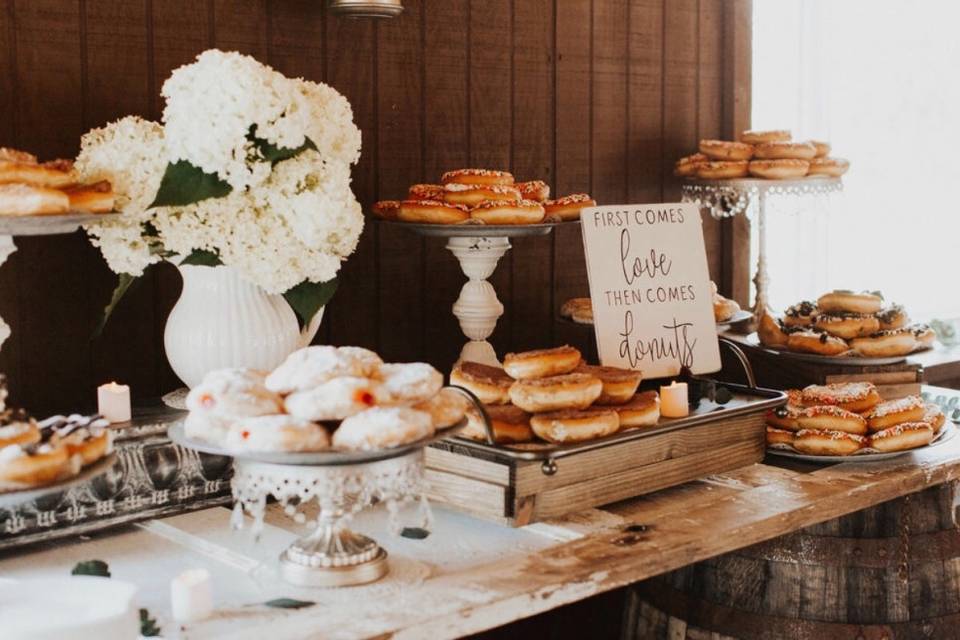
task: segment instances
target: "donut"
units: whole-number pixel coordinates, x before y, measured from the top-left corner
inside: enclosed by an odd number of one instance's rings
[[[53,443],[40,443],[25,446],[19,445],[10,445],[0,450],[0,490],[20,488],[45,485],[76,474],[80,468],[80,459],[71,457],[65,445]]]
[[[218,416],[205,412],[191,411],[184,420],[184,434],[189,438],[220,445],[225,442],[227,433],[232,424],[238,419]]]
[[[573,319],[575,312],[579,310],[581,311],[590,308],[592,309],[592,303],[591,298],[587,297],[570,298],[561,306],[560,313],[561,318]]]
[[[785,430],[796,431],[800,430],[798,419],[805,407],[802,401],[801,392],[795,389],[787,391],[788,397],[788,401],[786,405],[768,411],[766,415],[766,425]]]
[[[813,145],[816,151],[815,158],[822,158],[829,155],[831,149],[831,145],[828,142],[816,140],[810,140],[809,142]]]
[[[0,426],[0,448],[12,445],[28,445],[41,441],[41,434],[36,422],[24,416],[22,419],[18,418],[9,418],[5,419],[3,426]]]
[[[69,209],[69,197],[58,189],[22,184],[0,184],[0,216],[58,215],[66,213]]]
[[[222,417],[234,418],[251,417],[282,413],[282,401],[278,394],[268,389],[265,383],[266,376],[263,372],[244,368],[227,368],[213,371],[206,374],[201,382],[188,393],[186,400],[186,408],[192,412],[203,412]]]
[[[437,394],[443,386],[443,375],[428,363],[398,363],[396,364],[385,364],[380,367],[380,373],[382,381],[382,388],[387,399],[384,403],[403,405],[419,404],[428,400]]]
[[[581,361],[581,352],[568,344],[560,347],[528,351],[519,353],[508,353],[504,358],[504,369],[508,375],[517,380],[540,378],[569,373],[575,370]]]
[[[0,147],[0,161],[7,161],[28,164],[37,164],[38,160],[36,156],[28,152],[6,147]]]
[[[853,338],[850,343],[855,352],[865,357],[896,357],[906,355],[916,350],[918,345],[915,335],[909,328],[880,331],[865,337]]]
[[[378,377],[380,368],[384,364],[379,355],[369,349],[355,346],[340,346],[336,348],[338,355],[352,360],[359,368],[363,377],[370,377],[374,378]]]
[[[293,352],[271,373],[264,379],[266,388],[276,393],[287,394],[297,391],[308,390],[337,377],[347,376],[360,377],[374,377],[378,372],[381,361],[373,352],[360,348],[339,348],[323,345],[304,348]]]
[[[438,201],[442,200],[446,192],[444,185],[432,184],[413,184],[408,191],[408,199],[413,200],[425,200]]]
[[[746,130],[741,133],[740,138],[741,142],[754,145],[769,142],[789,142],[792,138],[790,130],[769,130],[765,131],[757,130]]]
[[[548,442],[556,444],[565,444],[588,441],[607,436],[617,432],[621,426],[617,412],[611,409],[593,409],[591,410],[566,410],[540,414],[532,416],[530,420],[531,427],[536,436]]]
[[[548,200],[550,195],[550,188],[543,180],[534,180],[518,183],[514,185],[519,191],[522,199],[527,200],[531,200],[542,203]]]
[[[745,160],[741,161],[713,161],[700,164],[697,169],[697,177],[703,179],[730,179],[747,177],[749,173],[749,162]]]
[[[397,447],[424,439],[433,435],[435,431],[432,418],[428,413],[405,407],[375,407],[350,417],[343,421],[333,435],[333,444],[335,448],[347,450],[361,450],[365,451]]]
[[[482,185],[514,185],[514,177],[511,173],[504,171],[481,169],[462,169],[450,171],[443,174],[440,181],[444,184],[454,183]]]
[[[930,425],[934,433],[939,433],[946,421],[945,415],[938,405],[931,403],[925,403],[924,417],[920,421]]]
[[[766,443],[769,445],[788,445],[792,446],[796,437],[795,431],[777,428],[770,426],[766,426]]]
[[[754,149],[754,158],[759,159],[796,159],[809,161],[815,157],[816,153],[816,148],[810,142],[766,142],[755,145]]]
[[[889,452],[903,451],[929,445],[935,433],[931,425],[924,422],[906,422],[879,431],[870,435],[870,447],[884,453]]]
[[[576,372],[589,374],[600,379],[602,383],[602,392],[595,402],[599,405],[621,405],[627,403],[633,398],[642,379],[642,375],[639,371],[610,367],[590,365],[582,363],[577,367]]]
[[[787,334],[787,348],[792,351],[829,356],[836,356],[850,351],[850,346],[844,340],[826,333],[814,330],[800,330]]]
[[[468,361],[461,361],[455,365],[450,375],[450,384],[464,388],[472,392],[484,405],[504,405],[510,403],[509,390],[515,380],[511,377],[501,368]]]
[[[56,190],[65,188],[75,185],[78,180],[71,161],[65,160],[51,161],[39,164],[35,163],[26,163],[7,160],[0,160],[0,184],[19,184]]]
[[[750,161],[748,169],[751,176],[767,179],[792,179],[801,178],[807,175],[809,168],[809,162],[804,160],[794,159],[762,159]]]
[[[656,391],[650,390],[638,393],[627,403],[610,407],[616,411],[619,417],[621,430],[644,427],[656,426],[660,417],[660,399]]]
[[[880,323],[876,316],[872,314],[847,314],[837,315],[824,313],[818,315],[814,323],[815,328],[830,334],[847,340],[872,334],[878,332]]]
[[[385,200],[383,201],[379,201],[373,204],[372,209],[374,216],[386,220],[396,220],[397,218],[400,205],[400,201],[396,200]]]
[[[583,193],[575,193],[557,199],[544,201],[545,216],[552,220],[566,221],[579,220],[581,209],[588,207],[593,207],[597,205],[596,201],[587,194]]]
[[[811,160],[808,175],[814,176],[819,175],[823,175],[833,177],[840,177],[848,171],[849,167],[849,163],[847,160],[838,158],[816,158]]]
[[[599,398],[603,390],[603,384],[596,376],[580,373],[573,373],[536,379],[518,380],[511,386],[510,397],[513,404],[528,412],[535,413],[574,409],[586,409]]]
[[[442,198],[444,202],[463,205],[473,207],[483,202],[488,201],[516,202],[521,200],[520,190],[512,186],[502,185],[479,185],[452,183],[444,185],[445,192]]]
[[[882,401],[875,385],[869,382],[847,382],[822,385],[811,385],[804,388],[797,399],[799,404],[806,406],[828,405],[835,406],[854,413],[863,413],[877,406]]]
[[[545,214],[544,206],[539,203],[531,200],[522,200],[514,202],[506,202],[494,200],[486,200],[473,207],[470,211],[470,218],[491,225],[510,225],[537,224],[543,222]]]
[[[879,330],[890,330],[903,328],[909,322],[909,318],[906,312],[902,306],[898,304],[893,304],[882,309],[875,314],[879,322]]]
[[[750,144],[740,142],[736,142],[717,140],[705,140],[699,141],[699,152],[705,155],[712,160],[725,161],[746,161],[751,159],[754,154],[754,147]]]
[[[247,418],[236,421],[228,428],[224,442],[225,447],[232,451],[269,452],[299,452],[318,451],[329,449],[330,439],[326,429],[315,423],[287,415],[272,415]]]
[[[853,454],[868,445],[869,440],[865,437],[860,435],[837,431],[801,430],[796,435],[792,446],[799,452],[810,455],[819,455],[842,456]]]
[[[108,181],[100,181],[95,183],[70,187],[63,190],[68,197],[70,210],[100,214],[112,212],[114,208],[115,198],[111,185]]]
[[[528,442],[534,439],[534,435],[530,425],[530,414],[515,406],[509,405],[485,405],[485,409],[490,420],[495,442],[499,444],[508,444]],[[482,419],[477,411],[471,408],[467,411],[468,425],[459,433],[466,438],[483,442],[487,442],[487,434],[483,424]]]
[[[819,310],[815,302],[809,301],[802,301],[787,308],[783,318],[783,324],[788,327],[811,327],[819,314]]]
[[[430,415],[435,429],[440,430],[455,426],[463,419],[470,403],[462,393],[454,389],[444,388],[430,399],[413,406],[415,410],[422,411]]]
[[[849,313],[874,314],[880,311],[883,301],[882,295],[866,292],[857,293],[847,290],[837,290],[823,295],[816,302],[821,312],[830,313]]]
[[[468,208],[462,205],[451,204],[440,201],[424,200],[403,200],[397,212],[397,219],[404,222],[431,224],[454,224],[468,220],[470,217]]]
[[[731,318],[741,310],[739,304],[735,301],[715,293],[713,299],[713,306],[715,321],[719,323],[725,322]]]
[[[922,421],[926,411],[926,406],[923,400],[918,396],[908,396],[898,399],[881,402],[865,414],[868,428],[873,433],[902,423]]]
[[[781,323],[777,320],[768,312],[764,312],[761,316],[757,330],[758,338],[761,344],[765,346],[782,348],[787,346],[789,335],[785,332]]]
[[[917,349],[926,349],[933,346],[936,338],[936,335],[933,329],[927,324],[914,324],[907,327],[913,334],[917,345]]]
[[[330,421],[341,420],[381,403],[389,397],[387,393],[383,391],[379,382],[360,377],[339,377],[320,384],[312,389],[293,392],[282,401],[284,408],[289,415],[304,421]]]
[[[43,435],[45,440],[62,444],[67,447],[69,456],[80,456],[82,466],[86,466],[100,459],[112,451],[112,432],[108,431],[110,423],[99,415],[84,416],[79,414],[72,414],[68,416],[57,415],[46,419],[39,423],[39,428]]]
[[[674,175],[678,177],[692,177],[696,176],[699,165],[709,162],[709,158],[705,155],[701,153],[698,153],[680,158],[675,164]]]
[[[868,432],[867,421],[863,416],[843,409],[837,406],[826,405],[805,408],[797,417],[797,422],[801,430],[811,430],[834,431],[857,434],[864,434]]]

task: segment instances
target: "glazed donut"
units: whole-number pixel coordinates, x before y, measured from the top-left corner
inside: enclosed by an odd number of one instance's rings
[[[808,301],[802,301],[787,308],[784,315],[783,324],[788,327],[811,327],[819,314],[819,310],[815,302]]]
[[[449,171],[443,174],[440,181],[444,184],[454,183],[482,185],[514,185],[514,177],[511,173],[504,171],[481,169],[458,169],[460,170]]]
[[[809,167],[809,162],[804,160],[790,159],[769,159],[767,160],[754,160],[749,163],[748,169],[751,176],[767,179],[794,179],[803,177],[807,174]]]
[[[323,427],[312,422],[285,415],[272,415],[246,418],[237,421],[228,428],[224,442],[225,447],[233,451],[284,452],[297,452],[318,451],[328,449],[330,445],[329,435]]]
[[[879,330],[891,330],[903,328],[909,322],[909,318],[903,307],[898,304],[894,304],[880,310],[875,314],[879,322]]]
[[[846,340],[873,334],[879,331],[880,322],[874,314],[845,314],[841,315],[825,314],[819,314],[814,323],[814,328]]]
[[[849,161],[839,158],[816,158],[811,160],[808,175],[814,176],[817,175],[824,175],[834,177],[840,177],[848,171],[849,167]]]
[[[511,386],[510,397],[513,404],[528,412],[535,413],[574,409],[578,410],[585,409],[595,402],[603,390],[603,384],[599,379],[589,374],[572,373],[530,380],[519,380]]]
[[[744,143],[756,145],[757,144],[769,142],[789,142],[792,138],[790,130],[769,130],[765,131],[757,130],[748,130],[742,132],[740,136],[740,141]]]
[[[936,338],[936,335],[933,329],[927,324],[915,324],[907,327],[913,334],[917,344],[917,349],[926,349],[933,346]]]
[[[810,455],[820,455],[843,456],[852,454],[867,446],[869,440],[863,436],[844,432],[834,431],[802,430],[796,434],[793,446],[798,452]]]
[[[508,353],[504,358],[504,369],[508,375],[517,380],[540,378],[573,372],[581,362],[581,352],[568,344],[560,347],[515,353]]]
[[[611,407],[616,411],[619,417],[621,430],[644,427],[656,426],[660,417],[660,399],[656,391],[650,390],[638,393],[627,403]]]
[[[880,295],[867,292],[857,293],[846,290],[837,290],[823,295],[817,300],[817,305],[821,312],[830,313],[849,313],[874,314],[880,311],[883,299]]]
[[[413,200],[425,200],[438,201],[442,200],[446,192],[444,185],[432,184],[413,184],[408,191],[408,199]]]
[[[472,392],[484,405],[505,405],[510,403],[509,390],[515,380],[511,377],[501,368],[468,361],[461,361],[455,365],[450,375],[450,384],[464,388]]]
[[[448,203],[458,204],[470,207],[474,207],[485,201],[517,202],[521,200],[520,190],[512,186],[502,185],[478,185],[451,183],[444,186],[445,191],[442,200]]]
[[[58,215],[66,213],[69,209],[69,199],[67,195],[58,189],[15,183],[13,184],[0,184],[0,216]]]
[[[495,442],[499,444],[508,444],[528,442],[534,439],[534,435],[530,425],[530,414],[517,407],[509,405],[484,406],[490,420]],[[465,437],[482,442],[487,442],[487,436],[479,413],[472,408],[467,412],[468,424],[459,434]]]
[[[699,145],[699,152],[705,155],[712,160],[725,161],[746,161],[751,159],[754,154],[754,147],[750,144],[740,142],[736,142],[717,140],[700,140]]]
[[[292,393],[284,399],[284,407],[287,413],[295,418],[305,421],[330,421],[341,420],[381,403],[389,397],[381,388],[380,383],[361,377],[338,377],[323,383],[311,389]]]
[[[933,430],[934,434],[939,433],[946,421],[945,415],[938,405],[931,403],[925,403],[924,417],[920,421],[930,425]]]
[[[849,352],[850,348],[846,341],[826,333],[814,330],[800,330],[789,333],[787,337],[787,348],[791,351],[829,356],[834,356]]]
[[[100,214],[112,212],[114,208],[115,198],[111,185],[108,181],[100,181],[95,183],[70,187],[62,190],[68,196],[70,209],[83,212]]]
[[[815,140],[808,141],[813,145],[816,151],[815,158],[822,158],[829,155],[831,149],[831,145],[828,142]]]
[[[522,199],[531,200],[542,203],[548,200],[550,195],[550,188],[543,180],[533,180],[531,181],[521,182],[514,185],[519,191]]]
[[[698,178],[715,180],[718,179],[730,179],[747,177],[749,173],[749,162],[745,160],[740,161],[714,161],[703,163],[698,166],[696,174]]]
[[[766,442],[768,446],[785,445],[793,446],[796,436],[796,432],[790,430],[782,429],[771,426],[766,426]]]
[[[382,388],[387,399],[384,403],[403,405],[419,404],[432,398],[439,392],[443,385],[443,375],[428,363],[399,363],[397,364],[385,364],[380,367],[380,373],[382,380]]]
[[[533,431],[540,439],[556,444],[564,444],[588,441],[607,436],[617,432],[621,428],[617,411],[611,410],[592,409],[583,411],[569,410],[551,412],[532,416],[530,420],[530,424]]]
[[[701,153],[691,155],[680,158],[675,164],[674,175],[678,177],[692,177],[696,176],[698,167],[704,163],[709,162],[709,158],[705,155]]]
[[[806,142],[766,142],[754,146],[754,157],[757,159],[795,159],[808,161],[814,158],[816,154],[816,149],[813,144]]]
[[[882,401],[875,385],[869,382],[848,382],[823,385],[811,385],[803,389],[799,396],[798,403],[807,406],[831,405],[855,413],[863,413],[877,406]]]
[[[902,423],[922,421],[926,411],[926,405],[919,396],[907,396],[899,399],[881,402],[865,414],[868,428],[871,432],[876,432]]]
[[[934,431],[931,425],[924,422],[907,422],[890,427],[872,434],[870,438],[870,447],[884,453],[889,452],[903,451],[929,445],[933,438]]]
[[[865,337],[853,338],[850,343],[854,351],[865,357],[894,357],[906,355],[916,350],[918,345],[914,333],[907,328],[892,330],[880,331]]]
[[[397,212],[397,219],[404,222],[431,224],[456,224],[470,219],[469,209],[462,205],[451,204],[440,201],[422,200],[403,200]]]
[[[311,389],[334,378],[343,376],[362,377],[374,377],[378,372],[381,362],[378,356],[369,350],[355,347],[310,346],[293,352],[271,373],[265,379],[266,388],[277,393],[284,394]]]
[[[242,368],[226,368],[212,371],[206,374],[201,382],[188,393],[186,400],[186,408],[192,412],[207,413],[221,417],[236,418],[270,415],[282,413],[282,401],[278,394],[268,389],[265,383],[266,377],[263,372]]]
[[[396,220],[397,218],[400,205],[400,201],[396,200],[385,200],[383,201],[378,201],[372,205],[372,211],[375,217],[386,220]]]
[[[375,407],[350,417],[343,421],[332,437],[334,448],[349,450],[362,450],[367,451],[402,446],[432,436],[435,431],[430,414],[405,407]]]
[[[32,163],[23,163],[14,161],[0,160],[0,184],[19,184],[56,190],[67,188],[77,183],[77,175],[73,168],[72,162],[65,160],[52,161],[40,164]]]
[[[543,222],[545,215],[544,207],[540,203],[530,200],[522,200],[514,202],[487,200],[476,205],[470,211],[470,218],[491,225],[512,225],[535,224]]]
[[[868,430],[866,419],[860,415],[840,408],[836,406],[825,405],[805,408],[798,416],[797,421],[801,430],[836,431],[855,434],[865,434]]]
[[[0,427],[0,449],[12,445],[27,445],[36,443],[41,440],[41,435],[37,423],[25,417],[22,419],[14,419]]]
[[[552,200],[548,200],[544,203],[545,215],[548,219],[563,221],[579,220],[581,209],[588,207],[593,207],[597,205],[596,201],[587,194],[583,193],[576,193]]]
[[[99,460],[110,453],[112,449],[112,433],[102,426],[98,427],[81,427],[60,438],[60,442],[67,447],[68,456],[79,456],[82,466],[87,466]]]
[[[422,411],[430,415],[434,426],[435,430],[443,430],[457,425],[464,417],[470,403],[462,393],[454,389],[444,388],[430,399],[414,406],[415,410]]]
[[[589,365],[582,363],[577,367],[576,372],[588,374],[600,379],[602,383],[602,392],[595,402],[599,405],[621,405],[627,403],[633,398],[642,379],[642,375],[640,371],[631,370],[612,367]]]
[[[10,445],[0,450],[0,490],[6,490],[45,485],[76,474],[80,469],[80,458],[71,458],[65,445],[50,443],[42,443],[25,446]]]
[[[590,310],[592,319],[592,302],[590,297],[580,297],[567,300],[562,306],[560,310],[561,317],[573,320],[578,311],[582,314],[587,310]]]
[[[718,294],[714,294],[713,301],[713,306],[715,321],[719,323],[725,322],[731,318],[741,310],[739,304],[735,301]]]

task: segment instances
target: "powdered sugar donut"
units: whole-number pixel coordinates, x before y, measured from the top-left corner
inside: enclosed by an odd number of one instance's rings
[[[282,412],[282,405],[279,396],[267,389],[264,384],[265,374],[256,370],[240,368],[228,368],[209,372],[198,386],[194,387],[187,396],[186,405],[191,412],[203,412],[226,418],[237,418],[276,414]]]
[[[428,363],[397,363],[383,365],[380,370],[384,390],[389,398],[389,404],[411,405],[427,401],[438,393],[443,385],[443,375]]]
[[[341,420],[377,405],[385,394],[381,390],[381,384],[368,378],[354,377],[341,377],[326,382],[310,390],[294,392],[285,398],[284,407],[290,415],[307,421]]]
[[[227,433],[235,419],[217,416],[206,412],[192,411],[187,416],[184,422],[184,433],[189,438],[222,445],[225,441]]]
[[[413,407],[415,409],[430,414],[435,428],[440,429],[452,427],[462,420],[470,403],[461,392],[449,388],[445,388],[430,399]]]
[[[225,443],[226,447],[235,451],[258,451],[291,452],[320,451],[330,447],[330,437],[323,427],[312,422],[285,415],[273,415],[241,419],[230,426],[226,434]]]
[[[342,346],[337,348],[338,354],[354,360],[361,367],[362,371],[361,375],[365,377],[376,377],[383,362],[379,355],[369,349],[353,346]]]
[[[282,394],[311,389],[334,378],[344,376],[365,377],[370,374],[371,360],[347,349],[328,346],[310,346],[294,352],[266,378],[265,384],[269,390]]]
[[[417,441],[430,436],[435,432],[431,415],[425,412],[405,407],[375,407],[345,419],[333,434],[333,444],[336,448],[350,450],[372,450],[395,447]]]

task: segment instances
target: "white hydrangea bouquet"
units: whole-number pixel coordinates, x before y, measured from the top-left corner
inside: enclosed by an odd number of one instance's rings
[[[359,158],[361,139],[349,102],[330,86],[305,80],[288,78],[246,55],[209,49],[194,61],[174,71],[161,90],[166,103],[161,124],[130,116],[84,135],[76,165],[84,181],[110,180],[120,213],[86,229],[120,280],[104,320],[132,282],[152,264],[167,259],[182,265],[227,265],[270,294],[282,294],[305,325],[334,293],[341,262],[355,251],[364,224],[361,208],[350,188],[350,168]]]

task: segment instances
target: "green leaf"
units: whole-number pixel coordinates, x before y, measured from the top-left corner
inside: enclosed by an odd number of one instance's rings
[[[168,164],[154,200],[150,207],[167,206],[180,206],[192,204],[206,199],[223,197],[229,194],[232,189],[230,185],[222,180],[215,174],[210,174],[184,160]]]
[[[181,265],[205,266],[210,267],[218,266],[223,264],[216,252],[204,250],[195,250],[181,262]]]
[[[136,284],[140,281],[140,277],[124,273],[118,274],[118,283],[114,290],[110,300],[104,309],[103,314],[93,333],[92,338],[97,338],[101,336],[106,324],[117,306],[126,293]]]
[[[337,277],[326,282],[320,283],[305,281],[293,287],[283,294],[286,299],[304,325],[310,322],[319,309],[325,305],[333,297],[338,285]]]
[[[155,618],[151,618],[149,612],[146,608],[139,608],[140,630],[140,634],[144,637],[156,637],[161,635],[161,630]]]
[[[101,560],[93,559],[95,560],[79,561],[71,571],[71,575],[83,575],[88,576],[111,577],[108,564]]]
[[[277,598],[264,603],[265,606],[284,609],[298,609],[312,607],[317,603],[310,601],[305,601],[288,598]]]
[[[308,149],[316,150],[317,148],[313,141],[305,137],[305,142],[297,148],[291,148],[279,147],[265,140],[256,137],[256,125],[252,125],[247,137],[252,143],[264,161],[269,161],[273,167],[279,162],[292,158],[298,155],[302,152]]]
[[[401,532],[400,535],[405,538],[421,540],[426,538],[431,534],[428,530],[419,527],[404,527]]]

